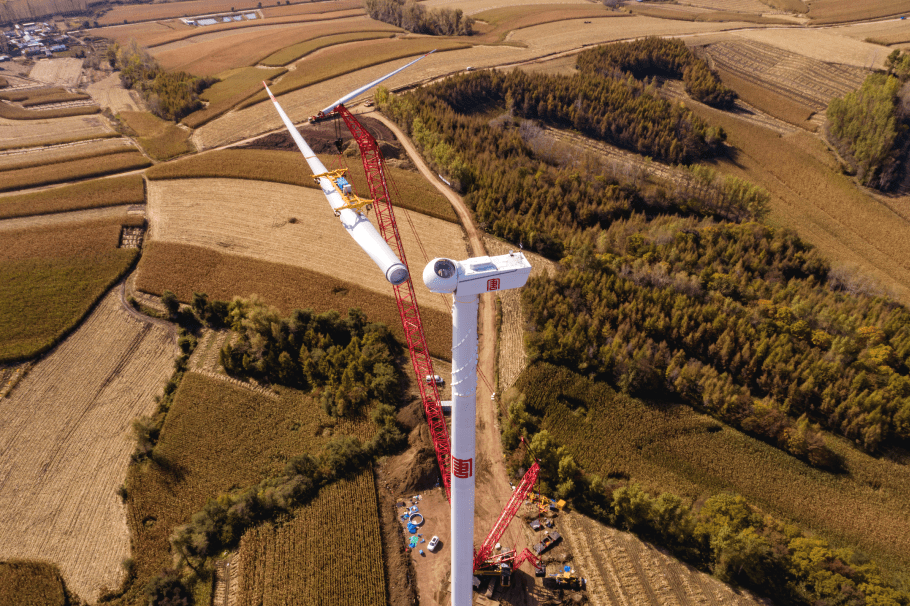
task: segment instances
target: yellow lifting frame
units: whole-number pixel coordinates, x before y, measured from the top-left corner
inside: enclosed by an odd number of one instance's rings
[[[368,212],[372,207],[373,201],[361,198],[353,194],[345,194],[337,184],[337,179],[344,176],[348,170],[347,168],[342,168],[312,176],[318,185],[320,183],[319,179],[326,176],[332,185],[346,203],[343,205],[334,209],[335,216],[339,216],[341,210],[350,209],[364,214],[364,207]]]

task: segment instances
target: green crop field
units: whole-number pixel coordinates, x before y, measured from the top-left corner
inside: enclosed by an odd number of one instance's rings
[[[616,392],[604,383],[592,381],[563,368],[538,363],[525,370],[515,387],[526,394],[528,406],[546,411],[543,425],[559,442],[567,446],[585,471],[607,477],[627,477],[657,491],[669,491],[694,501],[723,491],[742,495],[765,511],[827,538],[833,542],[857,548],[894,574],[910,569],[910,520],[905,505],[910,497],[910,472],[905,465],[864,454],[843,439],[827,436],[827,443],[846,459],[846,473],[834,474],[811,467],[776,448],[748,436],[680,403],[640,400]]]
[[[147,244],[137,270],[136,287],[155,296],[171,289],[182,301],[191,301],[194,292],[206,292],[211,299],[231,300],[235,296],[259,295],[268,304],[286,314],[295,309],[311,308],[317,311],[358,307],[364,310],[372,321],[384,322],[400,342],[404,339],[396,302],[391,293],[385,297],[335,277],[310,271],[302,268],[266,262],[189,245],[153,241]],[[448,360],[451,355],[451,319],[448,314],[424,307],[421,311],[424,329],[431,355]]]
[[[301,606],[315,604],[343,604],[353,606],[378,606],[386,603],[385,577],[383,567],[376,487],[372,472],[368,469],[351,479],[340,480],[322,489],[318,496],[286,519],[261,525],[244,534],[238,551],[240,570],[239,603],[266,606]],[[336,558],[337,553],[346,554],[343,558]]]
[[[141,175],[128,175],[126,176],[95,180],[24,194],[0,197],[0,219],[37,215],[85,209],[131,204],[141,204],[145,202],[144,182]]]
[[[0,363],[31,358],[48,349],[74,328],[96,302],[130,267],[139,252],[133,249],[117,249],[122,219],[107,220],[51,227],[0,232],[0,309],[4,310],[0,317]]]

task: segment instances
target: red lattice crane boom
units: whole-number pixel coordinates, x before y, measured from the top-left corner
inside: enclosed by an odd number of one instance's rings
[[[435,381],[424,382],[423,378],[435,376],[423,328],[413,285],[410,275],[406,281],[393,287],[411,359],[418,383],[421,397],[447,498],[450,498],[450,441]],[[374,138],[342,104],[333,109],[343,118],[359,147],[380,233],[404,265],[408,266],[392,208],[390,195],[385,175],[383,156]]]
[[[483,567],[492,554],[493,547],[497,543],[536,482],[539,474],[539,464],[535,461],[524,476],[521,482],[512,493],[512,496],[480,548],[475,553],[473,565],[475,571]]]

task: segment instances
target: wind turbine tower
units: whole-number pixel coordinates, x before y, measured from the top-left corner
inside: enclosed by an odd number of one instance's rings
[[[434,293],[453,294],[452,403],[451,465],[451,541],[452,559],[451,584],[452,606],[472,606],[474,511],[475,492],[476,418],[476,399],[478,348],[478,325],[477,321],[480,293],[519,288],[525,285],[532,267],[521,252],[494,257],[478,257],[459,262],[444,258],[433,259],[424,269],[423,279],[427,287]]]

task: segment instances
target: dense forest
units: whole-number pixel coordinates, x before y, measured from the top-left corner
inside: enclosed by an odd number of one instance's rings
[[[367,13],[371,18],[395,25],[413,33],[450,36],[455,35],[471,36],[473,32],[474,19],[464,15],[461,9],[435,8],[429,9],[413,0],[364,0],[364,7]]]
[[[521,294],[529,328],[526,337],[531,362],[570,369],[630,395],[682,401],[811,465],[837,473],[843,462],[825,443],[824,429],[842,434],[872,453],[910,439],[910,312],[891,300],[863,291],[792,232],[763,225],[769,194],[753,185],[694,164],[672,181],[649,179],[568,148],[556,152],[539,142],[554,128],[566,128],[647,154],[683,162],[715,153],[723,136],[678,105],[663,105],[652,86],[637,80],[632,70],[610,74],[592,73],[569,76],[487,73],[466,74],[395,97],[382,90],[375,97],[381,109],[409,132],[432,166],[453,179],[486,231],[559,261],[557,275],[532,278]],[[606,495],[573,463],[569,447],[551,444],[543,480],[597,516],[641,531],[715,573],[736,561],[736,580],[787,603],[907,603],[907,597],[890,590],[880,578],[861,590],[869,581],[833,549],[817,565],[841,575],[825,579],[831,585],[808,587],[817,571],[796,569],[800,550],[822,548],[773,538],[774,528],[747,525],[726,538],[751,555],[739,561],[719,548],[721,538],[698,532],[679,543],[665,527],[698,526],[691,511],[666,502],[680,518],[667,517],[657,499],[642,493],[632,499],[641,523],[624,521],[616,491]],[[511,422],[531,440],[539,439],[540,429],[519,410]],[[518,438],[508,428],[503,437],[509,449]]]
[[[166,72],[158,65],[157,61],[135,42],[131,41],[128,46],[121,46],[115,42],[108,47],[107,56],[110,65],[120,71],[120,78],[124,87],[138,91],[148,105],[151,112],[161,118],[175,122],[203,107],[199,94],[218,80],[210,77],[201,78],[182,72]]]
[[[877,73],[870,75],[859,89],[840,98],[832,99],[827,111],[826,131],[829,139],[838,149],[862,184],[885,191],[895,185],[904,174],[902,160],[906,155],[908,120],[910,109],[906,86],[896,77]],[[899,60],[895,69],[906,76]]]
[[[736,93],[724,85],[703,59],[696,56],[681,40],[652,37],[620,45],[605,45],[586,50],[578,55],[576,66],[583,73],[609,75],[620,73],[629,73],[637,79],[655,76],[682,80],[688,93],[696,100],[723,109],[731,108],[736,98]]]

